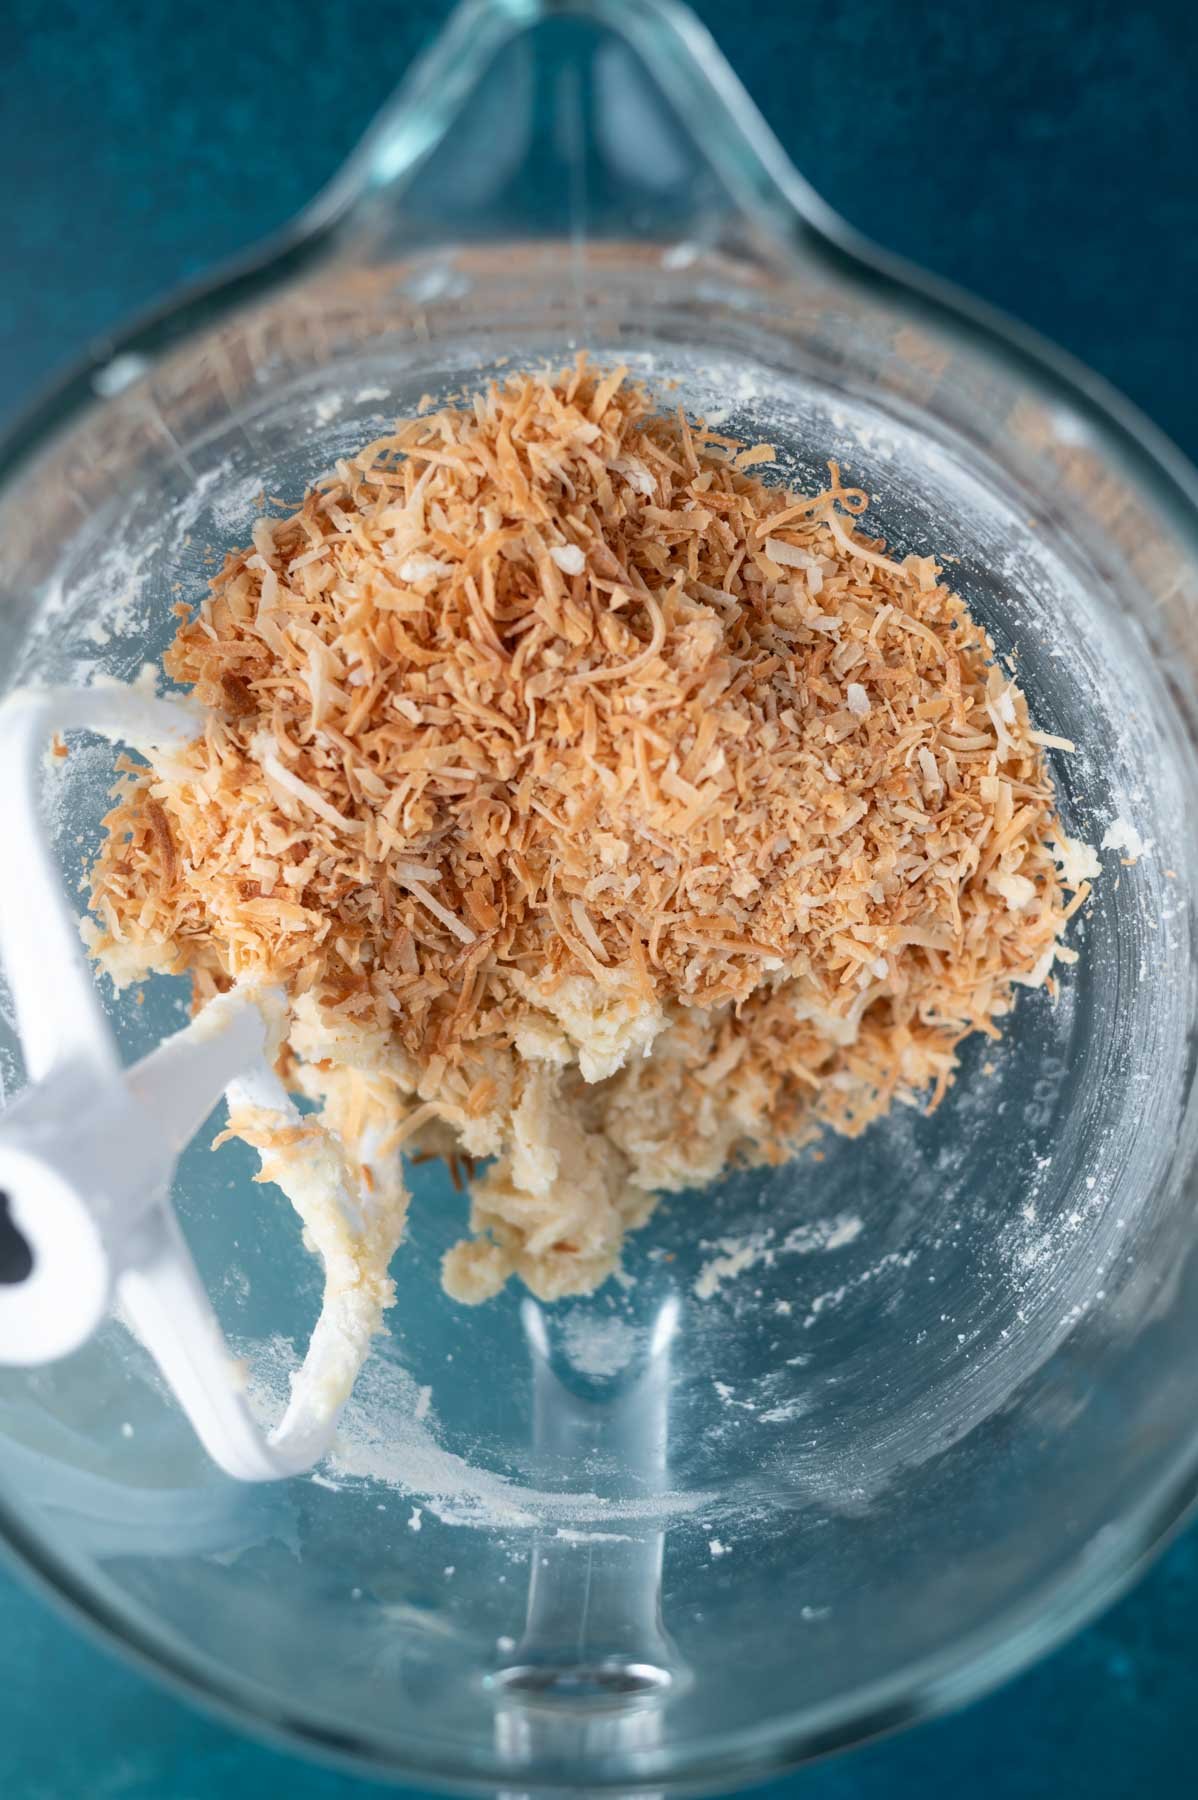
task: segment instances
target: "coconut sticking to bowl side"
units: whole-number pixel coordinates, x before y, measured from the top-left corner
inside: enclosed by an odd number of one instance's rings
[[[332,1139],[361,1189],[397,1192],[400,1148],[466,1158],[474,1236],[448,1253],[443,1279],[458,1299],[483,1300],[515,1273],[545,1299],[591,1290],[617,1268],[623,1236],[650,1216],[656,1194],[704,1184],[735,1160],[782,1161],[827,1127],[852,1135],[898,1101],[936,1104],[953,1078],[961,1038],[996,1031],[1018,984],[1052,984],[1066,922],[1085,900],[1096,859],[1062,833],[1042,748],[1062,741],[1033,729],[1024,698],[931,555],[894,560],[853,526],[868,502],[832,465],[826,491],[802,497],[760,479],[773,454],[659,410],[646,388],[580,359],[566,370],[525,374],[409,421],[344,462],[287,517],[258,519],[251,546],[228,557],[197,610],[184,606],[165,670],[206,708],[204,731],[183,755],[150,769],[128,762],[92,878],[93,952],[121,982],[155,970],[191,973],[197,1007],[233,985],[282,988],[289,1008],[279,1071],[320,1109],[302,1129],[234,1115],[229,1128],[263,1150],[268,1175]],[[345,1277],[370,1283],[381,1314],[400,1220]]]

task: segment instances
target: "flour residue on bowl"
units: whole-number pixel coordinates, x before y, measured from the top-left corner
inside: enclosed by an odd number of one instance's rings
[[[716,1249],[717,1254],[704,1263],[693,1285],[693,1292],[698,1299],[707,1300],[717,1294],[722,1284],[756,1268],[772,1268],[779,1257],[835,1251],[854,1242],[864,1228],[862,1218],[853,1214],[839,1214],[834,1218],[799,1224],[781,1236],[772,1226],[743,1235],[703,1241],[703,1249]]]
[[[1101,841],[1101,848],[1122,850],[1129,863],[1133,864],[1152,850],[1153,844],[1151,839],[1145,840],[1132,822],[1120,815],[1108,826]]]
[[[647,1527],[667,1519],[680,1519],[711,1507],[715,1498],[709,1491],[669,1492],[609,1498],[594,1491],[548,1492],[525,1486],[445,1447],[438,1434],[438,1421],[427,1394],[406,1370],[382,1354],[368,1360],[342,1416],[334,1448],[319,1478],[325,1486],[366,1481],[399,1491],[444,1524],[485,1529],[534,1529],[551,1524],[565,1530],[633,1522]],[[301,1361],[289,1339],[278,1337],[241,1341],[234,1346],[249,1368],[247,1397],[263,1423],[278,1417],[286,1403],[292,1377]]]
[[[588,1308],[580,1307],[568,1315],[563,1328],[563,1344],[570,1364],[579,1373],[598,1379],[613,1377],[627,1367],[637,1353],[644,1335],[617,1315],[594,1316]]]

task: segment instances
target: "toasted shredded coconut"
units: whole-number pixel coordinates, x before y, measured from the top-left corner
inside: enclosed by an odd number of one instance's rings
[[[623,1234],[645,1221],[656,1193],[713,1179],[731,1160],[781,1161],[825,1126],[856,1134],[898,1099],[942,1099],[966,1034],[995,1033],[1016,985],[1045,982],[1098,860],[1062,832],[1041,748],[1069,742],[1032,729],[1024,699],[930,556],[895,560],[855,531],[868,499],[831,468],[825,491],[801,497],[748,472],[775,455],[657,410],[645,388],[580,360],[564,371],[517,375],[457,408],[426,411],[345,461],[288,517],[257,521],[252,547],[229,555],[195,614],[183,618],[165,669],[208,709],[204,733],[167,767],[122,763],[122,784],[91,879],[98,959],[123,979],[153,969],[191,972],[197,1005],[239,983],[280,985],[291,1016],[279,1073],[320,1105],[365,1189],[395,1175],[400,1144],[496,1159],[472,1187],[472,1238],[446,1258],[445,1284],[462,1299],[482,1299],[515,1273],[545,1298],[591,1289],[617,1266]]]

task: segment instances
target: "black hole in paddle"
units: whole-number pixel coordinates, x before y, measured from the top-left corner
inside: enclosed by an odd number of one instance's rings
[[[9,1196],[0,1190],[0,1285],[15,1285],[26,1280],[32,1272],[34,1263],[31,1247],[11,1217]]]

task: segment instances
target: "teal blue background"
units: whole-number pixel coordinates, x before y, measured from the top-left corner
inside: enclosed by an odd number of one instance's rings
[[[1198,379],[1193,338],[1198,274],[1198,12],[1191,0],[1118,6],[1103,0],[1022,0],[916,7],[913,0],[765,0],[733,7],[702,0],[698,7],[797,163],[831,203],[873,237],[1023,317],[1110,377],[1198,460]],[[0,415],[127,314],[282,223],[331,173],[448,8],[444,5],[301,0],[0,0]],[[1192,1740],[1198,1705],[1198,1535],[1191,1529],[1123,1603],[1035,1671],[967,1711],[777,1784],[769,1793],[811,1800],[932,1800],[958,1792],[972,1800],[1188,1800],[1198,1789]],[[191,1709],[87,1639],[42,1600],[0,1571],[0,1795],[5,1800],[349,1800],[381,1790],[251,1743]]]

